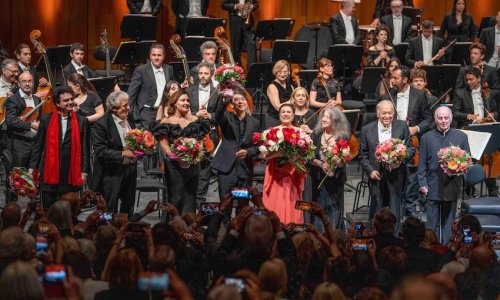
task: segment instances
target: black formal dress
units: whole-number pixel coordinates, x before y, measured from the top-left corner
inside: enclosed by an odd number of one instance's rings
[[[293,91],[293,86],[287,82],[286,83],[286,87],[284,88],[281,84],[274,80],[271,84],[275,86],[277,88],[280,104],[289,101],[292,93]],[[279,125],[279,112],[270,104],[272,103],[268,103],[268,110],[265,119],[266,122],[265,125],[266,128],[274,127]]]
[[[377,0],[375,6],[374,12],[373,19],[379,19],[383,16],[390,12],[390,4],[391,0]],[[402,0],[404,6],[414,6],[413,1],[414,0]]]
[[[339,13],[334,16],[330,18],[330,26],[333,37],[334,44],[350,44],[346,40],[346,29],[343,17],[341,13]],[[357,20],[353,14],[351,17],[351,22],[354,33],[354,39],[353,45],[359,45],[361,41],[360,38],[360,33]]]
[[[402,15],[401,18],[402,18],[401,35],[401,43],[403,43],[408,42],[412,35],[411,25],[412,21],[409,17]],[[395,30],[394,25],[394,18],[392,14],[388,14],[390,15],[383,16],[380,20],[381,23],[386,25],[389,27],[390,31],[390,36],[394,38],[394,34]],[[394,41],[392,43],[394,46]]]
[[[171,7],[173,11],[176,16],[176,20],[175,33],[180,34],[183,38],[186,34],[188,17],[190,10],[190,0],[172,0]],[[209,4],[209,0],[200,0],[200,5],[201,15],[197,17],[206,16],[207,11]]]
[[[77,73],[77,71],[71,62],[70,63],[66,65],[63,69],[63,72],[64,78],[68,78],[71,74],[76,73]],[[86,65],[84,65],[82,69],[83,76],[88,79],[91,78],[95,78],[96,76],[95,72]]]
[[[469,125],[473,122],[468,120],[467,119],[467,114],[474,114],[474,104],[471,90],[468,88],[456,89],[453,99],[453,119],[458,122],[457,128],[461,128]],[[484,93],[481,93],[482,103],[485,109],[483,112],[485,117],[487,114],[486,110],[489,112],[494,114],[496,120],[498,116],[498,109],[495,100],[491,96],[487,97]]]
[[[315,91],[317,92],[316,99],[317,102],[326,103],[330,100],[324,87],[318,79],[314,79],[311,85],[311,91]],[[332,98],[336,98],[337,93],[340,91],[340,82],[335,79],[331,78],[333,79],[328,79],[326,82],[326,86],[330,95]],[[313,108],[311,109],[317,110],[317,108]]]
[[[95,155],[93,173],[94,182],[92,184],[97,191],[102,191],[107,202],[107,211],[114,212],[127,213],[130,218],[133,214],[133,208],[135,200],[137,177],[137,165],[135,161],[131,161],[122,157],[122,152],[124,149],[124,144],[112,114],[109,110],[101,119],[94,123],[92,130],[92,147]],[[135,125],[130,115],[126,121],[131,129],[135,129]],[[118,210],[118,200],[122,201]]]
[[[257,158],[260,153],[257,146],[253,145],[252,139],[254,133],[259,132],[259,121],[247,113],[241,121],[234,112],[228,112],[226,109],[227,104],[219,98],[215,117],[221,129],[222,137],[221,143],[211,163],[211,167],[217,172],[219,193],[221,201],[225,194],[229,193],[233,187],[252,187],[253,165],[253,160]],[[246,159],[237,159],[236,152],[244,148],[248,153]]]
[[[417,61],[423,61],[424,56],[423,55],[423,47],[422,36],[417,36],[409,40],[409,46],[405,56],[406,65],[412,69]],[[444,41],[441,37],[432,36],[432,57],[434,57],[437,53],[444,45]],[[440,58],[436,60],[435,59],[434,64],[438,64],[443,61],[443,58]]]
[[[369,50],[367,59],[367,63],[369,67],[385,67],[388,63],[389,60],[395,56],[395,52],[394,48],[390,48],[392,49],[386,50],[388,58],[385,60],[381,59],[379,63],[375,65],[375,59],[380,55],[381,51],[382,50]]]
[[[81,186],[75,186],[68,183],[68,176],[70,171],[71,149],[72,140],[71,115],[67,118],[67,124],[66,131],[63,136],[62,129],[62,117],[58,115],[60,127],[59,130],[59,184],[44,184],[45,172],[50,172],[53,170],[46,170],[45,167],[47,140],[48,136],[47,130],[53,114],[58,114],[58,112],[53,112],[42,116],[33,148],[30,164],[30,169],[39,169],[41,174],[40,179],[40,183],[42,194],[42,201],[45,209],[57,201],[57,196],[69,192],[75,192],[81,190]],[[90,150],[90,136],[88,120],[84,117],[74,113],[77,118],[80,136],[81,154],[81,173],[89,174]]]
[[[241,2],[238,0],[222,0],[222,8],[228,11],[229,15],[229,19],[230,37],[234,58],[241,66],[241,52],[244,45],[247,53],[247,69],[249,69],[252,64],[256,62],[256,48],[253,25],[254,21],[252,14],[250,17],[250,25],[245,24],[245,19],[238,15],[239,11],[234,7]],[[259,5],[258,0],[250,0],[253,5],[253,11],[257,9]]]
[[[94,115],[96,112],[96,107],[102,104],[102,101],[98,94],[92,92],[87,94],[87,97],[84,102],[81,103],[77,112],[80,115],[86,117]]]
[[[187,168],[182,168],[178,162],[174,160],[165,159],[165,175],[168,194],[168,200],[178,209],[181,214],[185,212],[194,212],[197,194],[199,173],[200,169],[199,165],[192,165]],[[210,124],[207,120],[199,119],[190,123],[184,129],[177,124],[165,123],[161,123],[155,126],[153,130],[155,136],[158,140],[167,137],[169,144],[173,144],[174,140],[180,137],[185,137],[194,138],[201,141],[210,129]]]
[[[475,37],[477,33],[477,28],[473,20],[472,16],[466,15],[463,19],[462,23],[458,24],[457,25],[456,20],[452,14],[447,14],[443,19],[440,29],[439,34],[448,41],[452,41],[456,39],[458,43],[459,42],[473,42]]]
[[[142,10],[145,1],[143,0],[127,0],[127,5],[129,9],[131,14],[142,14],[141,10]],[[156,16],[159,12],[161,8],[162,2],[161,0],[150,0],[151,10],[150,14],[154,16]]]
[[[301,115],[295,114],[294,117],[293,124],[298,127],[304,124],[306,120],[310,119],[308,123],[307,124],[310,129],[313,130],[316,124],[316,117],[313,117],[311,120],[310,117],[314,115],[314,111],[310,109],[308,109],[305,114]]]

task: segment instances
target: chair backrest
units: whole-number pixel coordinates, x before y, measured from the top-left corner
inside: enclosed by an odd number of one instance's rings
[[[362,121],[362,126],[366,126],[365,125],[374,121],[377,120],[377,116],[375,112],[365,112],[367,111],[363,112]]]
[[[477,164],[474,164],[467,172],[464,179],[465,179],[465,183],[469,185],[474,185],[483,181],[486,177],[486,173],[484,169],[481,165]]]

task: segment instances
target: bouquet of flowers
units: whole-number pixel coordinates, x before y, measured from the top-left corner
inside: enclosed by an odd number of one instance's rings
[[[140,159],[143,155],[147,154],[151,154],[155,153],[155,149],[156,141],[152,133],[146,130],[140,129],[132,129],[126,133],[125,141],[129,149],[135,154],[136,158]]]
[[[389,170],[395,169],[401,165],[409,155],[406,147],[401,139],[392,138],[376,146],[375,157],[376,161],[380,163]]]
[[[221,94],[226,98],[228,97],[232,97],[234,94],[233,90],[237,89],[241,89],[246,82],[246,76],[242,68],[238,66],[227,65],[223,65],[216,69],[214,74],[214,78],[219,82],[218,89]]]
[[[341,167],[345,166],[347,162],[351,161],[353,159],[348,142],[345,140],[341,140],[336,142],[334,146],[330,147],[325,147],[322,149],[322,153],[328,166],[333,170]],[[333,173],[328,173],[330,174],[326,174],[322,181],[320,183],[318,187],[319,188],[327,177],[333,175]],[[335,161],[340,161],[339,164]]]
[[[170,159],[177,160],[182,168],[188,168],[190,165],[197,164],[203,160],[205,151],[204,146],[202,141],[199,141],[193,138],[181,137],[175,139],[173,143],[170,147],[171,148]]]
[[[467,171],[472,165],[472,159],[469,153],[457,146],[451,146],[449,147],[441,148],[437,154],[439,158],[440,167],[441,167],[445,174],[450,176],[457,175],[464,175]]]
[[[25,168],[21,168],[15,167],[11,172],[8,177],[11,189],[11,191],[18,195],[23,197],[34,198],[37,193],[37,187],[39,183],[39,170],[34,170],[30,175]]]
[[[287,163],[292,163],[297,170],[306,172],[306,162],[312,160],[314,157],[314,151],[315,147],[311,139],[304,131],[291,128],[285,128],[275,127],[264,131],[263,133],[254,133],[253,139],[253,143],[259,146],[259,150],[268,157],[275,156],[280,167],[284,166]]]

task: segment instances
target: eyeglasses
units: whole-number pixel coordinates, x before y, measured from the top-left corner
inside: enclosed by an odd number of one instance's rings
[[[21,80],[20,83],[22,84],[31,83],[34,81],[32,80]]]
[[[19,70],[17,69],[11,70],[13,69],[5,68],[7,70],[11,72],[12,73],[17,73],[15,74],[19,73]]]

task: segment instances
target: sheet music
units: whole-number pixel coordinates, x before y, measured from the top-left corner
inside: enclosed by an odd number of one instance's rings
[[[490,139],[492,135],[491,133],[475,131],[465,130],[459,130],[466,134],[468,138],[469,146],[471,151],[471,155],[474,159],[479,160],[481,157],[487,144]]]

